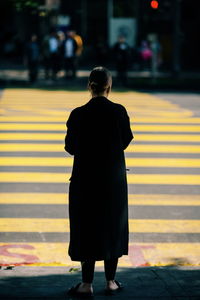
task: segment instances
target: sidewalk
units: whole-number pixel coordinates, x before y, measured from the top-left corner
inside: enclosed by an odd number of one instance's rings
[[[104,289],[105,282],[103,268],[96,268],[93,285],[94,291],[94,299],[98,300],[111,299],[118,299],[161,300],[200,300],[200,267],[188,267],[172,266],[170,267],[164,267],[118,268],[116,279],[124,284],[125,289],[114,296],[104,296]],[[69,272],[69,268],[63,267],[27,267],[16,267],[12,269],[7,269],[3,267],[0,271],[0,295],[2,300],[7,299],[64,299],[73,299],[66,295],[66,291],[72,286],[81,281],[81,271]]]
[[[46,80],[45,77],[44,70],[40,69],[37,82],[31,85],[28,80],[28,71],[24,68],[0,68],[0,85],[10,87],[8,86],[26,87],[31,88],[46,88],[44,89],[53,88],[59,89],[68,88],[85,88],[87,85],[87,80],[91,70],[77,70],[77,77],[75,80],[70,79],[66,80],[64,71],[59,71],[56,81],[50,80]],[[190,72],[181,72],[178,78],[174,78],[170,72],[157,72],[153,78],[151,71],[128,71],[128,82],[125,88],[144,89],[159,89],[192,90],[199,91],[200,89],[199,83],[200,79],[200,73]],[[111,70],[114,82],[114,86],[118,88],[125,87],[116,79],[116,71]]]
[[[23,80],[27,81],[28,79],[28,70],[24,68],[19,69],[11,68],[7,68],[3,69],[4,68],[0,69],[0,79],[9,80]],[[152,74],[150,70],[145,70],[147,71],[131,71],[127,72],[129,78],[151,78]],[[90,70],[78,70],[77,73],[77,77],[79,78],[88,77],[90,73]],[[170,76],[170,72],[157,72],[157,77],[162,78],[164,78]],[[45,75],[43,70],[42,67],[39,71],[38,80],[44,80]],[[63,79],[61,78],[65,75],[64,71],[60,71],[58,74],[58,79]],[[117,74],[115,70],[111,70],[113,77],[116,77],[116,73]]]

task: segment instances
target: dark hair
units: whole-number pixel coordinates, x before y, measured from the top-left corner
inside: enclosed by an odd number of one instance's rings
[[[111,79],[111,75],[109,71],[105,68],[101,66],[97,67],[95,67],[91,72],[89,78],[89,84],[91,88],[94,93],[98,94],[105,91],[109,86],[109,80]]]

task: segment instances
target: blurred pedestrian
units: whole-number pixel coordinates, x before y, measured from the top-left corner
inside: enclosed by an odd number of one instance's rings
[[[147,41],[143,40],[141,43],[141,45],[139,49],[139,53],[140,57],[141,65],[142,70],[146,70],[150,69],[151,65],[152,53],[152,51]]]
[[[81,36],[77,34],[78,33],[74,30],[72,30],[72,37],[75,41],[77,46],[75,56],[75,67],[77,71],[79,65],[79,61],[83,51],[83,41]]]
[[[36,82],[38,76],[38,72],[40,56],[40,52],[38,42],[38,38],[36,34],[33,34],[30,39],[29,43],[27,44],[25,57],[27,64],[27,65],[29,72],[29,79],[30,83],[32,83]]]
[[[64,61],[66,76],[66,78],[75,78],[76,76],[76,52],[78,48],[77,43],[74,38],[73,35],[73,31],[68,31],[67,34],[66,40],[63,45]]]
[[[72,37],[76,42],[77,45],[76,54],[77,57],[81,56],[81,55],[83,51],[83,41],[80,35],[79,36],[75,30],[72,30]]]
[[[93,293],[92,283],[94,274],[95,261],[104,260],[105,272],[107,283],[105,290],[106,294],[112,294],[120,290],[122,286],[115,278],[116,271],[119,257],[128,254],[128,213],[127,184],[124,151],[131,141],[133,137],[128,116],[126,110],[122,105],[111,102],[108,98],[112,83],[112,79],[108,70],[102,67],[95,67],[90,74],[88,85],[92,98],[89,102],[82,106],[77,108],[72,111],[67,122],[67,132],[65,140],[65,150],[72,155],[74,155],[74,161],[72,175],[70,179],[69,196],[70,240],[68,251],[69,255],[73,261],[80,261],[82,268],[82,282],[71,288],[68,293],[77,296],[84,295],[91,296]]]
[[[117,43],[114,46],[114,51],[116,64],[117,76],[120,82],[124,85],[128,84],[127,83],[127,74],[128,68],[130,64],[130,47],[126,41],[125,37],[123,36],[119,36]]]
[[[163,62],[162,59],[162,47],[160,42],[158,38],[152,43],[151,42],[151,46],[152,52],[155,52],[156,60],[157,68],[158,70],[161,66]]]
[[[49,58],[49,62],[51,74],[52,79],[55,80],[59,69],[59,46],[58,37],[56,31],[52,31],[49,40],[49,50],[50,54]]]
[[[47,79],[51,78],[51,79],[55,80],[60,67],[59,64],[60,64],[59,59],[59,42],[57,34],[55,30],[50,31],[50,35],[46,35],[43,40],[42,43],[42,50],[43,60],[45,71],[45,78]]]
[[[64,61],[63,52],[63,48],[65,41],[65,35],[63,31],[59,31],[57,32],[58,42],[58,71],[59,71],[63,69],[64,69]]]

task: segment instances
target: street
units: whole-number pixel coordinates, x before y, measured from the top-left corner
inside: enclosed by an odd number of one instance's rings
[[[122,92],[113,91],[108,99],[125,105],[130,117],[131,127],[134,135],[134,139],[126,151],[126,159],[129,189],[129,255],[121,257],[119,261],[119,267],[156,266],[176,265],[187,266],[200,266],[200,118],[199,94],[163,93],[148,93],[128,91]],[[66,266],[70,268],[80,266],[79,262],[72,262],[67,254],[69,238],[68,197],[68,187],[73,158],[64,151],[64,141],[66,130],[65,124],[71,110],[87,102],[90,96],[87,91],[75,91],[32,89],[13,89],[9,88],[1,91],[0,122],[0,164],[1,168],[0,177],[0,266],[18,265],[45,266]],[[97,262],[96,266],[103,266],[103,262]]]

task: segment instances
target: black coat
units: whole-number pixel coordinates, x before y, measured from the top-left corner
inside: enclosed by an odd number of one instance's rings
[[[124,150],[129,144],[133,137],[130,127],[129,118],[125,109],[122,105],[114,103],[103,97],[94,97],[86,104],[77,108],[72,111],[67,122],[67,134],[65,140],[65,150],[74,156],[74,161],[72,175],[70,179],[69,194],[70,241],[68,253],[72,260],[77,261],[83,261],[87,259],[101,260],[115,258],[128,254],[128,208],[126,171],[124,154]]]

